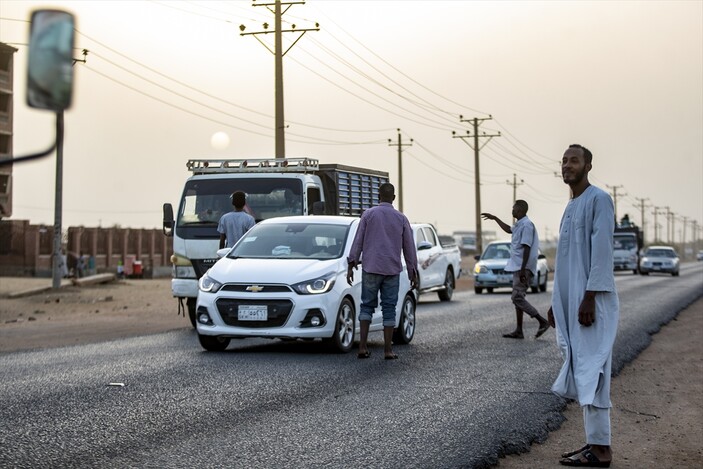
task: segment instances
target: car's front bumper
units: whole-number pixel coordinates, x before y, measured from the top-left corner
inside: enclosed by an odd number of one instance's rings
[[[334,332],[337,311],[342,299],[341,295],[334,291],[319,295],[299,295],[292,292],[283,292],[272,296],[255,293],[240,293],[236,295],[201,292],[198,298],[196,313],[196,317],[206,310],[212,324],[204,324],[197,320],[197,330],[200,335],[232,337],[301,338],[330,338]],[[267,319],[263,321],[239,320],[240,306],[266,307]],[[309,325],[309,317],[319,314],[322,319],[321,324],[317,326]]]

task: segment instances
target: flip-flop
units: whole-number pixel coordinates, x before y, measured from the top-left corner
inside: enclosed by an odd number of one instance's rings
[[[360,359],[366,359],[370,357],[371,355],[370,351],[366,350],[368,351],[363,352],[359,352],[357,356]]]
[[[503,336],[502,337],[506,338],[523,339],[525,335],[514,332],[509,333],[503,334]]]
[[[546,332],[550,327],[549,323],[547,323],[539,328],[535,336],[535,338],[538,338]]]
[[[562,465],[574,467],[603,467],[607,468],[610,467],[611,461],[602,461],[597,458],[589,448],[579,453],[567,458],[563,458],[558,462]],[[585,460],[581,460],[582,456]]]
[[[400,357],[394,353],[390,355],[387,355],[383,358],[386,360],[390,360],[397,359]]]
[[[566,452],[561,454],[561,458],[568,458],[575,455],[580,453],[588,449],[590,449],[590,446],[591,445],[587,444],[580,449],[569,452]]]

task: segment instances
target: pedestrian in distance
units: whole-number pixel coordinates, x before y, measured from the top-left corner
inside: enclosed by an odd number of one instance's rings
[[[358,358],[370,358],[367,342],[372,317],[379,300],[379,291],[383,317],[384,359],[398,359],[392,348],[392,340],[396,319],[396,307],[398,299],[400,274],[403,270],[401,252],[405,262],[412,288],[417,288],[417,260],[414,239],[410,223],[404,214],[396,210],[391,203],[395,200],[394,185],[385,182],[379,188],[379,204],[363,212],[348,258],[347,282],[352,285],[354,277],[354,271],[358,265],[362,264],[362,287],[360,312],[359,316],[360,336]]]
[[[539,239],[537,231],[533,223],[527,216],[529,206],[525,200],[516,200],[512,208],[512,215],[516,220],[515,224],[511,227],[491,213],[481,213],[482,218],[486,220],[494,220],[506,233],[511,234],[511,241],[510,258],[504,269],[505,271],[513,274],[512,293],[511,297],[516,313],[516,329],[512,332],[503,334],[503,338],[523,339],[523,313],[527,313],[532,318],[539,322],[539,326],[534,338],[537,338],[544,334],[549,328],[548,320],[539,314],[538,310],[527,301],[526,296],[527,290],[537,273],[537,262],[539,251]]]
[[[246,196],[244,192],[236,191],[231,197],[234,210],[227,213],[222,216],[219,221],[217,230],[220,234],[220,239],[219,248],[221,249],[225,247],[230,248],[251,228],[256,224],[255,219],[245,211],[246,201]]]
[[[556,256],[554,283],[551,306],[548,312],[549,323],[556,328],[556,337],[564,362],[552,387],[554,394],[577,401],[582,408],[586,443],[582,448],[562,454],[560,464],[568,466],[593,467],[609,467],[612,459],[610,416],[610,395],[612,352],[619,320],[619,302],[613,272],[613,253],[614,209],[613,202],[608,193],[590,184],[588,174],[592,168],[592,153],[583,146],[575,144],[568,147],[563,156],[561,166],[563,181],[571,187],[571,197],[562,216]]]

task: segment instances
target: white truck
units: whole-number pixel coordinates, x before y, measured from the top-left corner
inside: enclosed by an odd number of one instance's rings
[[[363,210],[378,204],[378,187],[389,180],[387,172],[335,164],[319,164],[318,159],[306,158],[271,159],[191,159],[185,164],[192,175],[186,180],[176,215],[170,202],[163,205],[163,228],[165,236],[173,236],[172,275],[172,295],[179,299],[179,309],[186,310],[194,327],[199,278],[218,260],[216,252],[219,246],[218,220],[223,214],[232,210],[230,195],[237,190],[247,193],[247,210],[259,221],[280,216],[318,214],[360,216]]]
[[[417,250],[419,281],[419,295],[435,291],[441,301],[451,301],[456,283],[461,274],[461,254],[458,246],[454,244],[450,245],[442,245],[433,225],[426,223],[412,223],[412,227]]]

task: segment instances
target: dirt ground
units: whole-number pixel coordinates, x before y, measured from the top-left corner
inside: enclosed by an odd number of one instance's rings
[[[614,468],[703,468],[703,339],[703,299],[700,299],[654,336],[652,344],[612,382],[612,413]],[[121,280],[93,286],[69,286],[17,298],[8,298],[8,294],[51,285],[51,279],[19,278],[0,277],[0,353],[31,349],[88,343],[191,327],[188,318],[178,315],[177,301],[170,295],[170,279]],[[558,457],[561,452],[583,446],[583,434],[580,407],[570,403],[564,414],[567,419],[559,430],[552,432],[544,443],[534,443],[528,453],[500,459],[499,467],[526,469],[559,467]],[[469,276],[459,280],[457,290],[473,289]]]

